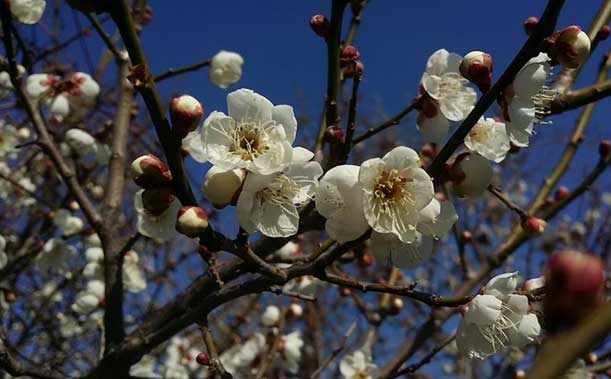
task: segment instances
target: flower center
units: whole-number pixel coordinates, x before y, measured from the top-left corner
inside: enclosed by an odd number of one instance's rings
[[[261,202],[268,202],[277,206],[283,207],[289,205],[293,205],[293,201],[299,190],[298,184],[293,180],[284,174],[280,174],[266,187],[260,191],[259,190],[258,196]]]
[[[366,370],[362,369],[358,369],[352,376],[352,379],[368,379],[369,377],[369,375]]]
[[[441,98],[454,96],[457,92],[458,93],[462,86],[462,82],[457,78],[452,75],[445,75],[441,77],[441,81],[438,88],[439,94]]]
[[[381,200],[386,203],[404,200],[406,200],[411,203],[413,200],[410,193],[404,188],[404,184],[409,180],[401,175],[397,169],[392,169],[389,171],[383,171],[376,179],[376,184],[373,191],[374,197]]]
[[[238,125],[235,129],[232,138],[233,142],[230,150],[240,155],[243,160],[249,160],[251,161],[265,152],[268,148],[266,141],[266,136],[260,124],[253,122],[245,122]]]

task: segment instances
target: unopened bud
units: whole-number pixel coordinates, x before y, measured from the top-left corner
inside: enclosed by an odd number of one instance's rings
[[[222,208],[233,203],[239,195],[245,177],[245,173],[242,169],[237,169],[225,171],[213,165],[208,171],[205,177],[203,188],[203,195],[217,208]]]
[[[598,43],[599,42],[606,40],[611,34],[611,26],[607,25],[603,25],[599,30],[596,35],[594,41]]]
[[[209,357],[206,353],[202,352],[199,352],[196,357],[196,361],[199,365],[204,366],[208,366],[210,365],[210,361]]]
[[[598,357],[596,353],[592,352],[591,352],[586,355],[585,360],[587,364],[593,364],[597,362],[598,361]]]
[[[160,187],[145,189],[142,193],[142,203],[144,208],[150,213],[154,215],[159,215],[169,208],[169,207],[174,200],[174,196],[171,188],[163,186],[164,187]]]
[[[157,186],[161,184],[167,183],[172,180],[172,176],[166,165],[156,156],[152,154],[147,154],[140,157],[133,161],[131,165],[132,178],[136,184],[143,188],[149,188]]]
[[[513,379],[522,379],[526,377],[526,372],[524,370],[518,369],[519,370],[515,370],[513,374]]]
[[[73,201],[72,200],[69,204],[69,208],[74,211],[78,211],[76,210],[80,209],[80,207],[78,203],[79,202]]]
[[[343,73],[345,78],[351,78],[357,76],[362,76],[364,70],[364,66],[362,62],[360,61],[355,62],[357,63],[348,64],[345,68]]]
[[[170,115],[172,126],[174,133],[182,139],[190,132],[196,129],[203,115],[203,108],[200,102],[192,96],[187,95],[183,95],[178,97],[173,98],[170,103]]]
[[[373,259],[371,255],[366,253],[359,258],[358,262],[359,266],[363,267],[364,268],[371,266],[373,262]]]
[[[340,57],[340,65],[343,66],[347,66],[358,61],[360,58],[360,54],[358,50],[353,46],[352,45],[348,45],[344,47],[343,46]]]
[[[352,290],[349,288],[345,287],[341,287],[340,286],[339,291],[340,296],[345,297],[347,297],[351,295],[352,294]]]
[[[581,28],[577,26],[570,26],[563,29],[551,37],[551,44],[549,47],[549,54],[552,59],[569,68],[576,68],[584,61],[589,54],[591,46],[591,42],[587,34],[581,30]]]
[[[523,229],[528,235],[532,236],[536,236],[540,235],[544,232],[546,225],[545,220],[532,216],[527,215],[522,218],[521,225]]]
[[[329,22],[327,18],[323,15],[318,14],[313,16],[312,16],[310,20],[310,25],[313,31],[319,36],[324,37],[328,34],[329,28]]]
[[[491,86],[493,66],[491,55],[487,53],[479,51],[473,51],[466,54],[460,64],[459,70],[463,77],[464,77],[476,85],[482,92],[486,92]]]
[[[287,315],[293,318],[298,318],[302,316],[303,314],[303,307],[299,304],[295,303],[291,303],[288,308],[288,312]]]
[[[560,201],[564,199],[568,196],[570,195],[571,191],[565,186],[561,186],[557,188],[554,194],[554,200],[556,201]]]
[[[325,133],[325,137],[329,142],[338,144],[343,143],[344,139],[344,133],[342,128],[337,126],[333,126],[326,129]]]
[[[145,26],[151,23],[152,22],[153,12],[152,7],[149,5],[147,5],[144,9],[142,16],[140,21],[141,25]]]
[[[472,232],[468,230],[464,230],[461,235],[461,239],[462,243],[467,243],[471,241],[472,241],[473,237]]]
[[[396,298],[393,298],[390,304],[388,312],[393,315],[396,315],[400,313],[400,312],[404,306],[404,301],[400,298],[398,297],[394,297]]]
[[[272,305],[268,306],[267,306],[264,312],[261,317],[261,322],[264,326],[271,327],[276,325],[279,323],[281,315],[280,309],[276,306]]]
[[[192,238],[194,238],[205,232],[209,225],[208,222],[208,215],[202,208],[194,206],[185,206],[178,211],[175,228],[178,232]]]
[[[523,24],[524,28],[525,31],[527,35],[531,35],[534,31],[539,21],[538,17],[532,16],[526,19]]]
[[[611,140],[604,140],[600,142],[599,147],[599,152],[601,159],[608,159],[611,155]]]

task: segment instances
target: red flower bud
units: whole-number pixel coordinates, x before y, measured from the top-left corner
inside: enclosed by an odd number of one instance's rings
[[[329,28],[329,22],[327,18],[323,15],[318,14],[313,16],[312,16],[310,20],[310,25],[313,31],[319,36],[324,37],[328,34]]]
[[[594,41],[596,42],[600,42],[606,40],[611,34],[611,26],[607,25],[603,25],[599,30],[596,35]]]
[[[208,366],[210,365],[210,361],[209,357],[206,353],[202,352],[199,352],[196,357],[196,361],[199,365],[204,366]]]
[[[357,62],[360,58],[360,54],[357,49],[353,46],[352,45],[348,45],[344,47],[343,46],[340,57],[340,65],[342,66],[346,66],[354,62]]]
[[[535,236],[540,235],[545,231],[546,224],[545,220],[532,216],[527,215],[523,217],[521,225],[523,229],[528,235]]]
[[[467,53],[461,62],[459,69],[463,77],[464,77],[476,85],[482,92],[486,92],[491,86],[493,66],[491,55],[487,53],[479,51],[474,51]]]
[[[366,253],[359,258],[358,262],[359,266],[363,267],[364,268],[371,266],[373,262],[373,259],[371,255]]]
[[[352,294],[352,290],[350,288],[344,287],[340,287],[339,290],[340,296],[345,297],[347,297],[351,295]]]
[[[170,117],[174,133],[182,139],[190,132],[196,129],[203,115],[203,108],[200,102],[192,96],[186,95],[182,95],[171,100],[170,105]]]
[[[356,63],[352,63],[347,65],[344,70],[344,77],[349,78],[351,78],[355,76],[362,76],[364,70],[364,66],[361,61],[357,61]]]
[[[524,28],[525,31],[527,35],[531,35],[534,31],[539,21],[538,17],[532,16],[526,19],[523,24]]]
[[[152,154],[148,154],[139,157],[131,163],[131,168],[132,178],[136,184],[143,188],[149,188],[158,186],[162,184],[168,183],[172,180],[172,176],[166,165],[156,156]]]
[[[325,136],[329,142],[334,143],[343,143],[344,139],[344,135],[343,130],[341,127],[333,126],[326,129]]]
[[[192,238],[194,238],[205,232],[208,227],[208,216],[205,210],[199,207],[193,206],[184,206],[178,211],[176,223],[175,227],[178,232]]]
[[[557,188],[554,194],[554,200],[557,201],[563,200],[565,198],[570,195],[571,191],[565,186],[561,186]]]

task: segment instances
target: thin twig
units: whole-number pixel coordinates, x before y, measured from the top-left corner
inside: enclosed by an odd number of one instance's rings
[[[211,59],[208,59],[192,64],[176,68],[171,68],[153,77],[153,82],[159,82],[169,78],[183,74],[188,72],[195,71],[201,68],[209,66],[211,62]]]
[[[355,320],[348,328],[336,346],[331,353],[312,374],[308,379],[317,379],[321,375],[324,370],[341,352],[345,347],[348,340],[353,333],[357,326],[357,322]]]

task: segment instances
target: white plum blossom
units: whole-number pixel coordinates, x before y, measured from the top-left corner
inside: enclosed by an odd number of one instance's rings
[[[540,100],[546,96],[541,91],[546,92],[545,84],[550,74],[551,70],[550,60],[547,54],[541,52],[537,57],[531,58],[518,73],[515,78],[512,84],[503,91],[503,118],[506,124],[507,132],[511,142],[517,146],[522,147],[528,146],[530,136],[533,131],[533,125],[536,121],[541,111],[540,106],[543,105]]]
[[[182,140],[182,148],[187,151],[192,158],[196,161],[200,163],[204,163],[208,161],[208,158],[205,151],[204,146],[202,143],[203,131],[203,125],[200,125],[194,130],[188,133]]]
[[[413,242],[417,238],[416,229],[419,217],[419,212],[430,203],[434,195],[432,179],[420,166],[420,159],[415,151],[406,147],[396,147],[382,158],[373,158],[362,163],[359,173],[359,181],[363,189],[362,205],[367,220],[371,228],[376,232],[385,234],[392,233],[405,243]]]
[[[243,58],[237,53],[222,50],[215,55],[214,55],[210,63],[209,72],[209,78],[213,83],[221,88],[227,88],[229,85],[239,81],[242,73],[242,66],[244,62]]]
[[[275,252],[275,255],[280,258],[289,260],[304,254],[299,244],[292,241],[289,241],[282,247]]]
[[[137,226],[139,233],[145,236],[161,242],[167,241],[173,238],[178,234],[175,229],[177,213],[181,207],[180,203],[177,199],[173,199],[169,207],[159,215],[154,215],[145,209],[142,202],[142,194],[145,190],[139,190],[134,197],[134,207],[137,213],[138,218],[137,222]]]
[[[0,270],[4,268],[7,264],[8,263],[8,259],[7,255],[5,251],[6,245],[6,240],[1,234],[0,237]]]
[[[138,362],[130,367],[129,375],[136,377],[140,377],[153,379],[162,378],[160,375],[155,372],[155,368],[157,360],[156,358],[152,356],[147,354],[142,357]]]
[[[129,251],[125,253],[123,267],[123,282],[125,289],[133,293],[137,293],[143,291],[146,287],[146,280],[139,261],[139,256],[137,252],[133,250],[129,250]]]
[[[312,276],[305,275],[291,280],[286,283],[282,288],[284,292],[289,293],[293,293],[301,295],[307,297],[315,297],[317,291],[322,282],[318,279]]]
[[[10,6],[10,10],[14,17],[20,22],[26,24],[34,24],[38,22],[41,18],[44,12],[46,5],[46,0],[9,0],[8,3]]]
[[[70,236],[78,233],[83,230],[84,224],[81,218],[72,215],[70,211],[66,209],[60,209],[54,212],[53,221],[56,226],[60,229],[65,236]]]
[[[535,341],[540,332],[540,326],[536,315],[528,312],[529,308],[528,297],[514,293],[517,285],[517,272],[500,275],[491,279],[483,289],[482,294],[476,296],[467,306],[462,319],[458,327],[456,341],[459,353],[470,358],[483,359],[504,349],[511,346],[519,348]]]
[[[266,345],[266,340],[264,335],[260,333],[256,333],[245,342],[241,344],[237,344],[226,350],[220,355],[219,359],[226,370],[232,374],[235,379],[247,379],[252,377],[250,370],[250,366],[261,353],[263,352]]]
[[[34,99],[43,101],[45,105],[49,108],[50,113],[61,121],[73,112],[76,115],[80,115],[90,105],[94,102],[100,91],[99,85],[89,74],[81,72],[77,72],[66,78],[62,78],[58,76],[49,74],[33,74],[28,77],[26,83],[26,92],[28,96]]]
[[[17,151],[16,147],[19,143],[19,134],[17,129],[12,125],[7,123],[3,120],[0,120],[0,159],[5,161],[14,158],[16,155]]]
[[[246,176],[246,174],[243,169],[223,170],[213,165],[206,174],[202,191],[205,197],[212,202],[213,205],[218,208],[222,208],[232,203],[234,199],[241,189],[243,183]]]
[[[193,376],[194,373],[201,370],[195,359],[199,351],[193,346],[191,344],[187,338],[176,336],[171,339],[171,340],[166,350],[166,360],[164,366],[164,378],[183,378],[187,379]]]
[[[285,360],[286,364],[286,369],[292,374],[296,374],[299,370],[299,364],[301,360],[301,349],[304,344],[303,340],[301,336],[301,331],[297,330],[292,332],[289,334],[282,337],[282,346],[281,353]]]
[[[502,162],[505,158],[510,148],[510,143],[505,124],[492,118],[486,118],[482,117],[473,127],[465,138],[464,142],[466,147],[470,150],[477,153],[485,158],[498,163]]]
[[[11,81],[9,72],[5,71],[1,71],[0,74],[0,99],[3,99],[9,95],[14,88]]]
[[[269,305],[271,306],[267,306],[261,317],[261,321],[263,325],[269,327],[277,325],[280,320],[281,315],[281,311],[278,307],[274,305]]]
[[[104,282],[100,280],[90,280],[87,284],[86,289],[81,291],[77,293],[75,301],[72,305],[72,310],[78,313],[88,313],[94,310],[99,307],[100,303],[104,298],[105,289]]]
[[[80,325],[78,320],[74,317],[59,312],[56,316],[59,321],[59,331],[62,337],[66,338],[70,338],[79,335],[83,332],[83,327]]]
[[[299,219],[298,209],[314,196],[318,182],[318,178],[323,172],[319,163],[309,161],[314,154],[303,148],[295,148],[293,155],[293,162],[281,172],[265,175],[251,173],[247,175],[237,203],[237,217],[240,224],[247,232],[259,231],[263,234],[270,237],[287,237],[297,234]]]
[[[360,167],[353,165],[342,165],[329,169],[321,179],[316,194],[315,199],[316,209],[322,216],[326,218],[325,229],[328,235],[339,242],[346,242],[354,240],[361,236],[369,229],[369,225],[365,216],[362,200],[363,190],[358,178]]]
[[[459,69],[462,57],[454,53],[450,53],[444,49],[439,49],[431,55],[427,61],[426,68],[421,79],[421,89],[427,97],[423,101],[420,114],[418,118],[418,127],[427,142],[441,143],[447,135],[450,126],[449,121],[460,121],[466,118],[475,103],[477,97],[474,89],[466,86],[469,81],[460,74]]]
[[[70,260],[77,255],[76,248],[66,243],[63,239],[57,238],[51,238],[43,245],[43,249],[37,256],[35,260],[35,267],[41,272],[51,271],[61,273],[67,272],[70,268]]]
[[[238,168],[244,168],[251,172],[264,175],[272,174],[281,170],[288,166],[292,160],[292,145],[296,134],[297,124],[292,107],[287,105],[273,105],[269,100],[249,89],[240,89],[227,95],[228,115],[217,111],[212,112],[206,119],[202,128],[202,139],[205,155],[210,162],[224,170],[232,170]]]
[[[373,379],[372,372],[378,367],[373,363],[371,353],[361,350],[356,350],[353,354],[347,355],[340,361],[339,368],[340,372],[344,379]]]
[[[454,165],[462,176],[463,177],[454,181],[454,188],[458,195],[462,197],[469,197],[478,195],[482,193],[486,190],[492,179],[493,171],[490,161],[476,153],[468,153],[458,157]]]

